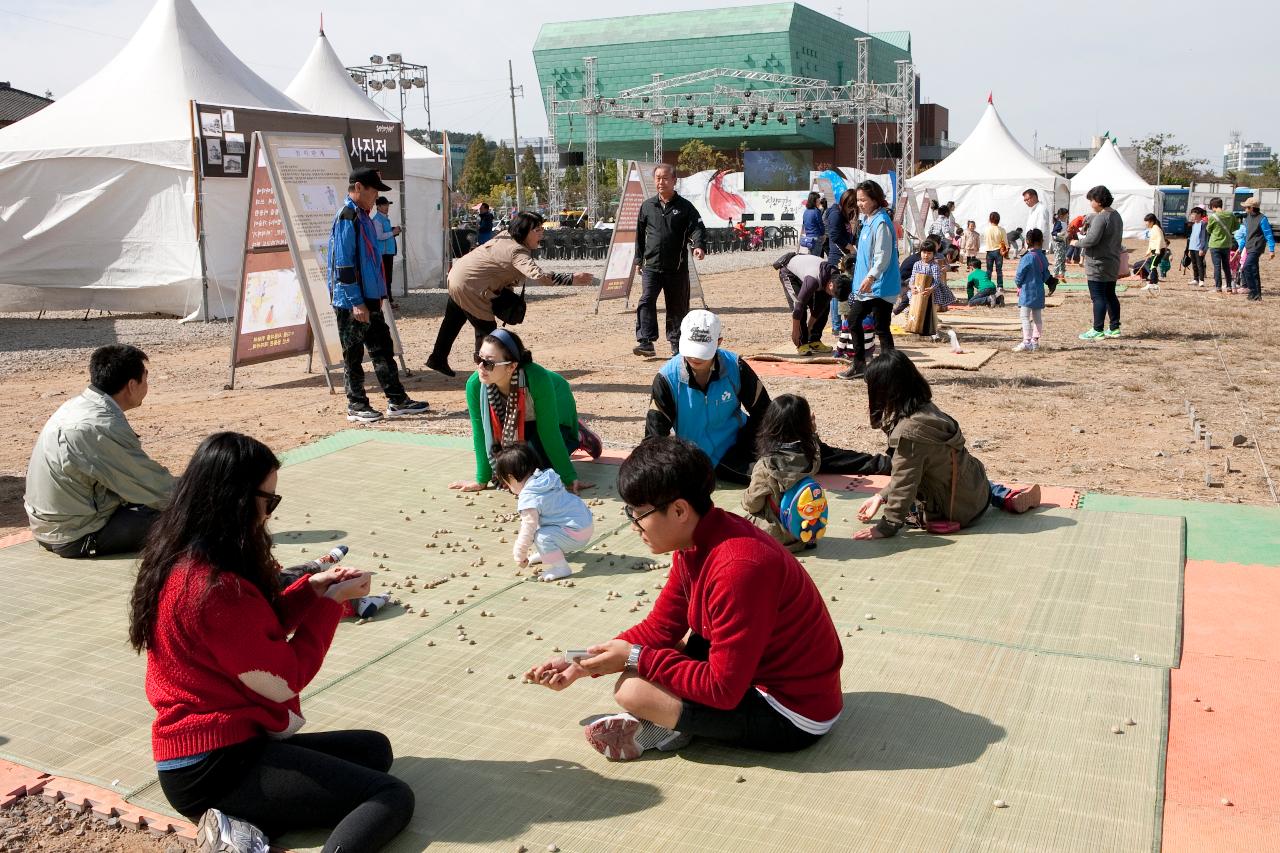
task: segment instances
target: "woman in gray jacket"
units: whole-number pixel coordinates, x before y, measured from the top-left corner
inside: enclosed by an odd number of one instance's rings
[[[1124,226],[1121,215],[1110,207],[1114,197],[1104,185],[1091,188],[1086,196],[1094,213],[1085,221],[1085,230],[1074,244],[1083,250],[1085,271],[1093,310],[1093,327],[1078,336],[1082,340],[1092,341],[1104,338],[1117,338],[1121,337],[1120,320],[1120,305],[1116,292],[1116,284],[1119,277]],[[1104,332],[1104,319],[1110,318],[1109,328]]]

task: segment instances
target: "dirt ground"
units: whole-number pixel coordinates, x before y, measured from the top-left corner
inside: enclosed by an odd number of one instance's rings
[[[39,796],[28,796],[19,800],[11,807],[0,811],[0,851],[25,851],[38,850],[60,853],[91,851],[98,853],[187,853],[195,846],[184,839],[172,836],[160,837],[122,825],[118,818],[114,821],[97,819],[91,813],[72,809],[65,803],[49,803]]]
[[[1274,370],[1280,359],[1280,304],[1274,296],[1261,303],[1191,288],[1177,273],[1155,294],[1140,293],[1136,283],[1122,298],[1124,338],[1091,343],[1075,338],[1090,322],[1088,294],[1072,291],[1064,306],[1046,309],[1043,350],[1032,354],[1012,353],[1016,335],[961,335],[963,345],[999,347],[1000,352],[980,371],[927,370],[939,406],[957,418],[993,477],[1067,485],[1095,491],[1249,503],[1273,503],[1263,468],[1280,462],[1280,392]],[[150,358],[151,394],[129,417],[149,453],[178,473],[202,437],[215,430],[244,430],[281,451],[348,427],[338,374],[338,394],[330,395],[320,374],[305,374],[305,359],[288,359],[239,370],[235,390],[227,390],[227,324],[177,330],[173,319],[111,316],[37,321],[32,315],[0,317],[0,349],[39,353],[0,362],[10,414],[0,425],[0,536],[26,527],[21,501],[26,468],[34,438],[52,411],[86,385],[87,354],[97,345],[141,335]],[[634,316],[620,301],[607,302],[594,314],[595,288],[532,287],[528,319],[519,330],[538,362],[569,378],[582,416],[611,446],[632,446],[641,438],[650,382],[659,363],[632,356]],[[402,299],[400,327],[411,376],[404,379],[411,396],[431,403],[431,414],[361,428],[456,434],[470,433],[463,391],[472,353],[469,327],[454,345],[451,362],[460,375],[450,380],[423,367],[446,302],[443,290],[419,291]],[[726,348],[745,353],[785,345],[790,326],[775,273],[762,255],[760,268],[703,277],[707,304],[722,315]],[[769,377],[765,381],[770,393],[795,392],[809,398],[827,443],[866,450],[880,449],[885,440],[867,425],[865,393],[859,382]],[[1213,433],[1213,450],[1192,444],[1184,405],[1189,399]],[[1263,260],[1263,281],[1280,279],[1280,263]],[[1205,486],[1206,465],[1219,485]],[[1245,436],[1245,446],[1230,446],[1236,434]],[[1017,316],[1013,306],[994,310]]]

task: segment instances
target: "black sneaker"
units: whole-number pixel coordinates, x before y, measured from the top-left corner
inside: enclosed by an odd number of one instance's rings
[[[656,352],[652,342],[640,341],[633,349],[633,354],[643,357],[656,357]]]
[[[592,459],[599,459],[602,454],[603,450],[602,442],[600,437],[579,421],[578,425],[579,433],[580,449],[589,454]]]
[[[386,414],[387,417],[398,417],[412,415],[425,414],[429,409],[429,404],[425,401],[415,401],[407,398],[399,403],[389,403]]]
[[[426,362],[426,366],[430,369],[448,377],[452,377],[456,376],[456,372],[448,365],[447,361],[441,362],[429,357]]]
[[[846,370],[842,371],[837,374],[838,378],[849,380],[859,379],[865,376],[866,365],[855,363],[849,366]]]
[[[374,409],[366,403],[361,406],[348,406],[347,417],[348,422],[369,423],[374,423],[380,421],[383,417],[382,413]]]

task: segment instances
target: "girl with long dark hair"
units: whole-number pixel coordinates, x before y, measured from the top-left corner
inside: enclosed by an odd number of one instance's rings
[[[895,535],[903,526],[913,522],[937,532],[951,532],[976,523],[991,505],[1013,513],[1023,513],[1041,504],[1040,486],[1011,488],[990,481],[981,462],[968,451],[958,422],[934,405],[929,384],[908,357],[899,350],[890,350],[868,364],[866,375],[870,424],[886,433],[892,458],[891,482],[860,506],[857,517],[865,524],[883,509],[881,521],[854,534],[854,539],[877,539]]]
[[[210,435],[199,446],[144,546],[130,607],[129,639],[135,650],[147,652],[146,694],[156,713],[151,739],[161,788],[176,811],[198,823],[201,849],[224,851],[266,851],[267,839],[294,829],[334,826],[324,851],[378,851],[401,831],[412,815],[415,795],[407,785],[387,773],[393,761],[388,738],[374,730],[296,734],[304,722],[298,696],[320,669],[346,602],[369,592],[369,574],[341,566],[304,576],[283,590],[266,522],[283,497],[276,492],[278,460],[268,447],[253,438],[230,431]]]
[[[786,546],[798,549],[802,544],[781,526],[778,511],[779,503],[784,494],[803,478],[816,475],[821,467],[821,449],[814,418],[807,400],[800,395],[782,394],[771,401],[756,436],[757,459],[752,470],[751,480],[742,498],[742,506],[748,519]]]
[[[822,213],[818,204],[821,195],[815,191],[808,193],[802,218],[802,229],[799,244],[800,248],[812,254],[819,254],[824,231]]]

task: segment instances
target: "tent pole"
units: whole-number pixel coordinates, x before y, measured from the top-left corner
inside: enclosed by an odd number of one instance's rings
[[[202,199],[203,191],[201,161],[200,138],[197,132],[195,103],[193,99],[189,104],[192,133],[192,148],[194,184],[194,214],[201,274],[201,308],[204,321],[210,322],[208,295],[209,288],[206,255],[206,246]]]

